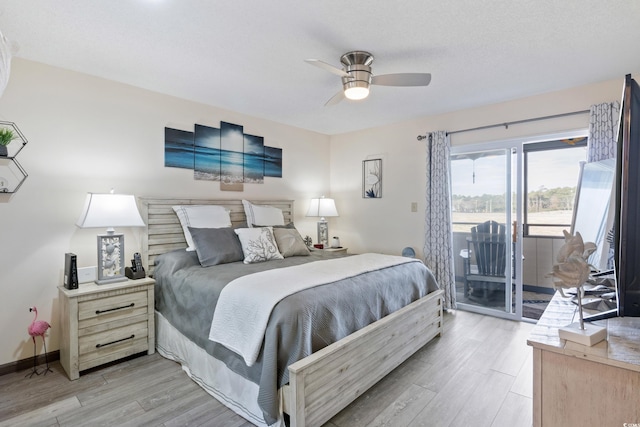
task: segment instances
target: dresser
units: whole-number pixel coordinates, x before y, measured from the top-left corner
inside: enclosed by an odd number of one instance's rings
[[[625,426],[640,425],[640,318],[614,318],[593,323],[607,327],[607,339],[591,347],[559,339],[557,329],[579,320],[579,315],[576,304],[557,293],[532,331],[527,343],[533,348],[533,427],[580,426]]]
[[[78,289],[71,290],[58,286],[60,309],[60,362],[70,379],[77,379],[81,371],[139,353],[146,352],[150,354],[155,352],[154,301],[154,280],[150,278],[136,280],[129,280],[117,283],[98,285],[94,283],[81,284]]]

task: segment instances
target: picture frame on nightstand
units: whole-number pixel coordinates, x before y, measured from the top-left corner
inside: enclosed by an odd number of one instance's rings
[[[124,234],[109,233],[107,234],[101,234],[97,236],[97,244],[99,257],[98,261],[97,276],[96,284],[100,284],[113,283],[127,280],[124,271],[125,266],[124,253]]]

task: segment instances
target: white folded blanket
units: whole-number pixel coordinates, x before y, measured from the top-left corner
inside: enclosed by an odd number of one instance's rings
[[[234,280],[224,287],[219,297],[215,310],[208,339],[219,343],[242,356],[247,366],[252,366],[256,361],[261,348],[270,314],[277,303],[287,296],[305,289],[357,276],[364,273],[410,262],[420,262],[418,259],[371,253],[314,262],[301,265],[265,271],[241,277]]]

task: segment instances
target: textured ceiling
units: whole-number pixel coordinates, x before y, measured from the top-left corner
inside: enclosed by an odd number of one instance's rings
[[[142,0],[28,0],[1,0],[0,5],[0,31],[18,47],[15,56],[89,74],[322,133],[334,134],[387,124],[413,118],[459,110],[612,79],[640,70],[640,0],[548,0],[526,1],[500,0],[416,0],[398,1],[278,0],[270,1]],[[338,66],[341,54],[351,50],[366,50],[374,54],[373,74],[404,72],[431,72],[432,80],[428,87],[406,88],[375,86],[365,101],[348,101],[326,108],[323,104],[341,88],[340,78],[303,61],[312,57]]]

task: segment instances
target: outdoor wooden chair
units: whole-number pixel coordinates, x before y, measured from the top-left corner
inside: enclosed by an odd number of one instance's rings
[[[500,290],[504,292],[506,280],[505,276],[506,264],[506,228],[504,224],[500,224],[495,221],[488,221],[471,228],[471,237],[467,238],[467,252],[464,263],[465,274],[464,279],[464,288],[465,296],[478,300],[488,301],[494,292]]]

